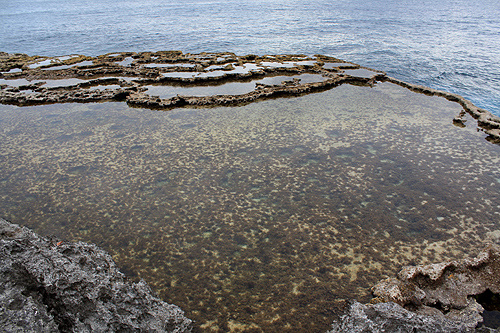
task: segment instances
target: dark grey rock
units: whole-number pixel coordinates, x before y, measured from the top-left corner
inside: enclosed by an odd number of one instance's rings
[[[184,316],[184,312],[177,306],[165,303],[155,296],[147,284],[143,281],[136,283],[129,281],[118,269],[109,254],[92,244],[59,242],[38,236],[27,228],[16,226],[0,218],[0,327],[7,332],[114,332],[118,331],[165,332],[191,332],[192,321]]]

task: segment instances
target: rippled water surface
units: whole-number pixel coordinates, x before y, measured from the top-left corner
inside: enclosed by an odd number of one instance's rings
[[[28,107],[0,106],[0,205],[3,217],[28,226],[43,234],[55,234],[65,239],[94,242],[108,250],[127,275],[145,279],[164,300],[180,305],[201,329],[209,331],[325,332],[345,297],[367,300],[370,287],[379,279],[394,275],[402,265],[433,262],[475,254],[488,242],[499,242],[500,192],[500,147],[484,140],[484,135],[476,130],[471,118],[464,129],[453,126],[451,120],[462,108],[443,99],[416,94],[386,82],[372,88],[347,85],[303,97],[268,100],[239,107],[200,109],[178,109],[166,112],[129,108],[123,103],[69,104]]]
[[[390,75],[406,81],[461,94],[472,100],[478,105],[500,116],[500,38],[500,3],[496,0],[471,0],[417,1],[405,0],[329,1],[323,0],[289,1],[278,0],[210,1],[200,0],[178,1],[126,0],[117,2],[108,0],[95,1],[18,0],[4,1],[0,7],[0,51],[57,56],[78,53],[94,56],[108,52],[133,51],[179,50],[193,53],[230,51],[242,55],[251,53],[262,54],[300,53],[332,55],[367,66],[386,71]]]

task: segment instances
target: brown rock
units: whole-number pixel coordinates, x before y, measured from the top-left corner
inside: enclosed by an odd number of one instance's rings
[[[371,289],[375,297],[385,302],[394,302],[406,308],[411,309],[420,314],[429,313],[436,314],[437,308],[448,320],[474,322],[482,322],[481,314],[485,309],[476,301],[475,296],[482,294],[488,290],[495,294],[500,293],[500,247],[491,244],[475,258],[420,266],[406,266],[398,274],[397,279],[391,278],[381,281]]]

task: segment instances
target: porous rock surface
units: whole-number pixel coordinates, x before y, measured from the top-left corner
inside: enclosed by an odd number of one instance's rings
[[[124,52],[93,57],[74,55],[63,61],[58,57],[44,57],[0,52],[0,103],[24,106],[57,103],[111,101],[125,101],[131,106],[155,109],[169,109],[185,106],[201,106],[232,105],[251,102],[265,98],[304,94],[329,89],[344,83],[372,84],[373,79],[354,77],[343,73],[342,68],[357,69],[362,67],[332,57],[319,55],[313,58],[302,55],[257,56],[253,55],[239,56],[228,52],[216,53],[184,54],[179,51],[160,51],[155,53],[147,52]],[[295,79],[286,80],[279,84],[257,84],[254,90],[245,94],[206,96],[175,96],[167,99],[149,95],[145,87],[150,84],[159,85],[178,85],[191,86],[243,81],[281,74],[301,74],[314,73],[325,77],[321,82],[301,83]],[[61,81],[65,79],[79,79],[81,82],[68,85],[47,87],[46,81]],[[335,68],[323,69],[323,64],[331,60],[337,64]],[[9,86],[19,79],[26,81],[18,86]],[[272,61],[277,66],[264,66],[265,61]],[[256,66],[251,70],[244,70],[245,66]],[[123,61],[129,60],[131,64],[123,65]],[[106,89],[91,90],[99,86]],[[374,76],[382,73],[374,70]]]
[[[438,332],[470,332],[471,328],[466,325],[468,324],[453,321],[437,316],[419,314],[405,309],[401,306],[392,302],[374,304],[362,304],[358,302],[353,302],[342,319],[333,323],[331,333],[336,333],[347,332],[352,333],[371,332],[375,333],[380,332],[404,333],[423,332],[433,333]]]
[[[475,258],[420,266],[406,266],[398,273],[397,278],[389,278],[381,281],[371,289],[375,297],[370,304],[352,303],[341,318],[333,324],[331,332],[466,332],[476,332],[476,326],[483,321],[481,314],[484,310],[483,306],[477,302],[475,296],[480,295],[488,291],[494,294],[500,293],[500,247],[491,244]],[[494,331],[484,327],[479,330],[483,332]]]
[[[7,332],[109,332],[123,331],[130,332],[190,332],[192,321],[184,316],[183,311],[175,305],[168,304],[157,298],[145,282],[134,283],[128,280],[118,269],[109,254],[92,244],[63,242],[38,236],[27,228],[16,226],[0,218],[0,327]]]

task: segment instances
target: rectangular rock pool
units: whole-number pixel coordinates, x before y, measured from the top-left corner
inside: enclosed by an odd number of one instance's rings
[[[500,242],[500,146],[487,141],[470,116],[464,128],[454,126],[451,120],[463,110],[460,105],[441,98],[418,94],[391,83],[379,83],[372,87],[348,85],[300,97],[271,99],[237,107],[185,108],[163,111],[130,108],[124,103],[64,104],[27,107],[0,106],[0,214],[5,219],[66,240],[92,242],[110,252],[124,273],[135,279],[144,278],[165,301],[179,305],[203,331],[326,332],[345,298],[369,301],[371,286],[384,277],[393,276],[402,265],[430,263],[476,255],[488,242]]]

